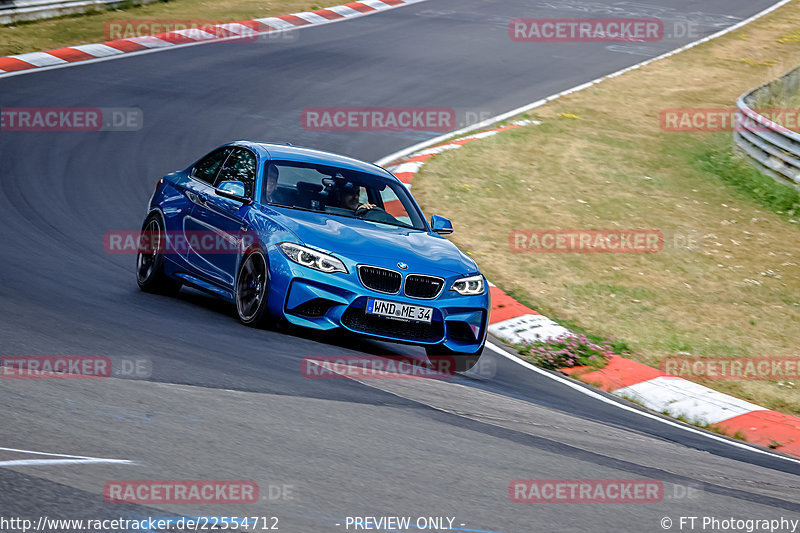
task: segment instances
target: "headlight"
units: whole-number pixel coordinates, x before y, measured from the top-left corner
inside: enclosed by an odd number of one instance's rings
[[[485,288],[485,282],[483,277],[481,274],[459,279],[454,282],[451,288],[460,294],[465,296],[478,295],[483,293]]]
[[[347,269],[340,260],[332,256],[307,247],[292,243],[280,243],[279,246],[283,253],[291,260],[296,263],[322,272],[329,273],[339,272],[348,273]]]

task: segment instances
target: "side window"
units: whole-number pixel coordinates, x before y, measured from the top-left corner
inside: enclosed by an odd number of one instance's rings
[[[230,151],[230,149],[226,147],[212,152],[198,162],[192,169],[192,176],[209,184],[213,184],[217,173],[221,165]]]
[[[256,170],[256,158],[254,154],[247,149],[239,148],[234,148],[222,167],[214,183],[215,187],[224,181],[239,181],[245,184],[245,196],[252,198],[253,190],[255,182]]]
[[[391,187],[387,186],[378,192],[385,211],[394,217],[398,221],[413,227],[413,224],[406,208],[401,200],[397,196]]]

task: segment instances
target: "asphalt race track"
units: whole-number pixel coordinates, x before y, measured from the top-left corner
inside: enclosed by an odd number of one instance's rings
[[[215,146],[236,139],[288,141],[374,160],[442,132],[321,132],[302,129],[299,114],[308,107],[448,107],[460,118],[496,115],[662,53],[733,24],[771,6],[773,0],[430,0],[364,18],[301,30],[293,42],[219,43],[188,47],[0,79],[0,107],[139,107],[145,127],[135,132],[0,132],[0,352],[4,355],[101,355],[147,359],[153,370],[150,379],[54,380],[3,380],[0,384],[0,515],[5,517],[98,518],[192,515],[279,517],[279,530],[292,533],[345,531],[346,516],[450,516],[457,530],[511,533],[559,531],[662,531],[662,517],[670,517],[676,532],[680,516],[756,519],[800,518],[800,463],[715,439],[595,400],[486,349],[481,371],[447,380],[309,380],[300,375],[300,359],[317,355],[400,353],[423,357],[422,349],[277,330],[253,330],[239,325],[228,306],[186,288],[175,299],[141,293],[135,284],[134,256],[106,253],[102,239],[109,230],[137,230],[157,178],[185,166]],[[508,21],[518,17],[570,18],[607,16],[664,18],[667,29],[674,22],[697,22],[700,35],[639,44],[575,43],[514,43],[508,37]],[[255,480],[261,488],[261,501],[250,506],[118,505],[104,503],[103,488],[107,481],[141,479]],[[663,501],[645,504],[532,504],[510,502],[507,488],[514,479],[657,479],[665,484]],[[5,462],[43,457],[11,449],[132,461],[128,463],[9,464]]]

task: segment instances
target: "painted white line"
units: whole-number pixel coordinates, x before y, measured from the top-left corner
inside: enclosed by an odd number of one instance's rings
[[[232,42],[242,38],[250,38],[254,35],[268,34],[269,30],[245,35],[186,43],[174,44],[149,36],[125,39],[148,47],[150,49],[123,53],[118,55],[50,65],[41,67],[9,72],[0,71],[0,79],[8,77],[23,75],[57,69],[102,62],[186,47],[203,45],[211,43]],[[425,2],[429,0],[406,0],[401,4],[384,7],[379,10],[363,13],[344,6],[335,6],[326,9],[342,14],[345,18],[331,20],[325,19],[325,22],[299,26],[290,25],[291,29],[300,30],[318,27],[322,25],[340,22],[360,17],[368,16],[418,3]],[[265,19],[253,19],[257,20],[267,20]]]
[[[77,464],[134,464],[132,461],[112,459],[29,459],[27,460],[16,460],[0,461],[0,467],[19,466],[45,466],[54,465]]]
[[[16,452],[35,455],[42,455],[56,457],[76,458],[85,459],[92,459],[92,457],[63,454],[45,452],[41,452],[29,450],[0,447],[0,451],[5,451]]]
[[[126,464],[136,464],[132,461],[128,460],[100,458],[43,452],[28,450],[3,447],[0,447],[0,451],[4,451],[53,457],[57,459],[25,459],[0,461],[0,466],[11,466],[69,464],[98,464],[103,463]]]
[[[537,367],[517,357],[510,354],[491,343],[487,343],[486,347],[514,362],[541,375],[558,382],[596,400],[659,422],[669,426],[681,429],[688,432],[738,448],[784,460],[800,465],[800,460],[765,451],[745,443],[727,439],[717,435],[688,426],[624,404],[571,381],[563,377]]]
[[[442,142],[452,137],[487,127],[494,124],[539,107],[551,101],[566,95],[583,90],[607,79],[616,77],[627,72],[638,69],[651,63],[661,60],[717,38],[736,30],[762,17],[787,4],[793,0],[781,0],[768,8],[730,27],[706,37],[683,46],[666,53],[572,88],[520,107],[458,130],[445,134],[417,144],[388,155],[374,163],[382,167],[387,164],[420,150]]]

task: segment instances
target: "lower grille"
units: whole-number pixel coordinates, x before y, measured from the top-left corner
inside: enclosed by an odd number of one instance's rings
[[[461,342],[469,343],[473,343],[477,342],[474,334],[468,323],[459,321],[448,321],[447,325],[448,331],[448,338]]]
[[[409,274],[406,278],[404,291],[407,296],[415,298],[426,299],[432,299],[437,297],[441,291],[444,285],[444,279],[439,277],[415,274]]]
[[[350,307],[346,310],[341,319],[342,324],[355,331],[410,341],[437,342],[443,338],[444,334],[443,326],[441,321],[434,321],[429,324],[425,323],[409,322],[384,318],[366,314],[364,310]]]
[[[402,280],[401,274],[392,270],[377,267],[360,265],[358,268],[359,279],[364,286],[375,291],[390,294],[395,294],[399,293]]]
[[[289,313],[300,316],[315,318],[324,316],[335,302],[320,298],[316,298],[301,304],[293,309],[289,310]]]

